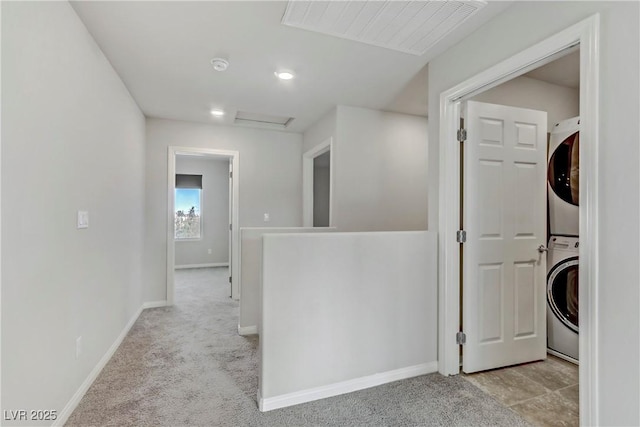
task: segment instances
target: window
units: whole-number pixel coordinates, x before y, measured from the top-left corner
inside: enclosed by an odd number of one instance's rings
[[[175,214],[174,218],[175,226],[175,240],[188,239],[200,239],[202,229],[201,212],[202,190],[202,175],[184,175],[178,174],[176,177],[175,200]]]

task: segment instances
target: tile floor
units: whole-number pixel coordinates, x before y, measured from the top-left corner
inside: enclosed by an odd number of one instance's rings
[[[501,402],[536,426],[579,426],[579,416],[578,366],[553,356],[549,355],[547,360],[466,375],[461,375],[466,379]]]

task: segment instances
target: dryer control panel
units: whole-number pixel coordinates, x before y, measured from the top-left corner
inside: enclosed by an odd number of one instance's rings
[[[549,249],[578,251],[579,247],[579,237],[561,236],[551,236],[548,246]]]

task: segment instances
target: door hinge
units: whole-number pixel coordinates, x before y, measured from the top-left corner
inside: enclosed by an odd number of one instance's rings
[[[459,243],[465,243],[467,239],[465,230],[458,230],[456,233],[456,241]]]
[[[229,276],[229,283],[232,283],[232,276]]]
[[[232,225],[230,222],[229,226],[229,230],[232,230]]]
[[[233,178],[233,174],[232,170],[229,174],[229,177],[232,178]]]
[[[467,137],[467,133],[466,129],[459,129],[457,132],[457,139],[459,142],[463,142],[466,141]]]
[[[456,343],[459,345],[464,345],[466,342],[466,334],[463,332],[461,331],[456,334]]]

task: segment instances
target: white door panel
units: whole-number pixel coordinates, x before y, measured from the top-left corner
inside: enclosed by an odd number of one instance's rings
[[[464,145],[463,221],[468,240],[463,244],[463,328],[466,335],[463,364],[463,372],[473,372],[546,358],[545,274],[546,270],[546,254],[538,252],[537,247],[546,243],[546,112],[469,101],[466,106],[465,123],[468,138]]]

